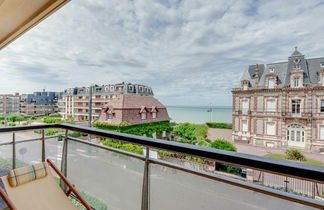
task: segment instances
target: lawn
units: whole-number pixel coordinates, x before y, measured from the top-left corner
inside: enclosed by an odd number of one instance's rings
[[[315,160],[308,158],[306,158],[306,161],[299,162],[302,163],[309,164],[319,166],[323,166],[324,168],[324,163],[320,161]],[[265,156],[265,157],[277,159],[282,160],[288,160],[286,159],[285,158],[285,154],[268,154],[266,155]]]

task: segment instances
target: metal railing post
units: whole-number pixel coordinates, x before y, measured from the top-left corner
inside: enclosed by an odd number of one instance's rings
[[[143,179],[142,196],[142,210],[149,210],[149,147],[146,147],[146,153],[144,169]]]
[[[65,133],[65,137],[63,141],[62,157],[61,162],[61,171],[64,176],[67,177],[67,155],[68,139],[68,130],[66,130]],[[60,185],[63,190],[66,191],[67,187],[66,186],[63,182],[60,182]]]
[[[15,139],[15,132],[11,133],[13,134],[12,139],[12,156],[13,154],[12,159],[12,168],[15,169],[16,167],[16,150],[15,146],[16,148]]]
[[[41,156],[42,162],[45,162],[45,133],[43,128],[42,130],[42,158]]]

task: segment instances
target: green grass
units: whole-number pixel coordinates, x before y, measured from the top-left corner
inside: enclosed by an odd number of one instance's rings
[[[310,164],[310,165],[323,166],[324,168],[324,163],[320,161],[315,160],[308,158],[306,158],[306,161],[302,161],[299,163]],[[285,154],[269,154],[265,155],[265,157],[277,159],[282,160],[288,160],[285,158]]]

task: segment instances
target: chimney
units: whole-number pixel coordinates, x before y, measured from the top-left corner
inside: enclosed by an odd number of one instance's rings
[[[257,84],[259,81],[259,68],[258,64],[256,64],[255,75],[254,80],[255,78]]]

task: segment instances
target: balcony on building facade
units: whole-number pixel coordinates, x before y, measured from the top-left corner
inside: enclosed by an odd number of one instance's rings
[[[89,112],[73,112],[74,115],[84,115],[88,116],[89,114]],[[100,113],[101,112],[92,112],[92,116],[95,117],[99,117]]]
[[[2,175],[7,174],[10,169],[50,159],[57,165],[61,167],[62,172],[75,186],[79,191],[92,196],[84,199],[96,199],[107,205],[109,209],[203,209],[239,209],[243,210],[258,209],[324,209],[324,201],[316,199],[324,183],[324,171],[322,167],[303,164],[288,161],[271,159],[233,152],[144,137],[107,131],[68,124],[46,124],[39,125],[8,127],[0,127],[0,135],[13,132],[12,139],[0,144],[1,157],[9,163],[9,167],[0,168]],[[212,170],[196,169],[161,159],[155,155],[157,150],[161,150],[184,154],[206,160],[211,164]],[[93,138],[98,137],[122,141],[143,146],[143,155],[128,152],[95,143],[91,141],[72,137],[67,134],[72,131],[87,134]],[[290,182],[307,183],[311,186],[311,196],[303,196],[299,193],[293,193],[279,188],[270,188],[260,183],[266,175],[282,176],[286,184]],[[50,136],[46,137],[42,134],[39,138],[18,140],[14,137],[21,132],[40,130],[45,133],[47,129],[59,129],[65,131],[65,136]],[[215,172],[216,164],[224,163],[244,168],[247,172],[245,178],[238,178]],[[258,171],[256,178],[252,175],[250,171]],[[25,147],[23,155],[18,151]],[[63,138],[63,142],[57,140]]]

